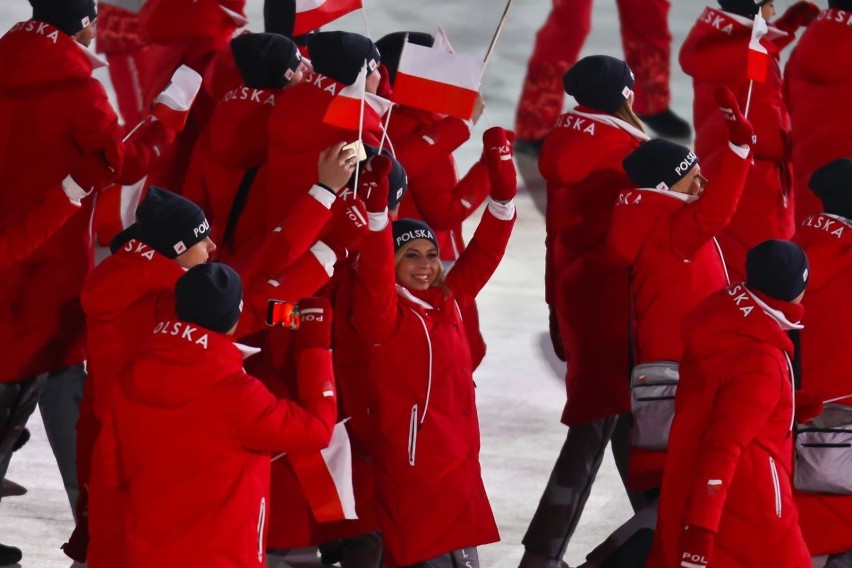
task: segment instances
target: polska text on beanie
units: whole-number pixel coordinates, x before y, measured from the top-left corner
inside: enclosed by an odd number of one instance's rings
[[[797,244],[789,241],[770,239],[754,247],[747,252],[746,267],[746,283],[749,288],[760,292],[772,298],[788,302],[799,296],[806,288],[809,277],[809,266],[806,254]]]
[[[563,74],[563,85],[566,93],[574,97],[579,104],[609,113],[613,113],[621,107],[629,97],[632,92],[634,81],[634,75],[625,62],[613,57],[602,55],[584,57]]]
[[[226,333],[238,322],[242,309],[242,284],[239,275],[229,266],[219,263],[197,264],[178,279],[175,288],[176,311],[179,319],[189,323],[193,323],[210,330],[221,333]]]
[[[152,186],[136,210],[138,233],[140,240],[168,258],[175,258],[196,244],[208,237],[210,232],[210,225],[203,211],[199,206],[183,197],[164,189]]]
[[[630,179],[640,188],[654,188],[662,190],[669,190],[679,181],[686,176],[693,167],[699,163],[698,157],[687,147],[662,139],[654,139],[641,144],[623,160],[623,166]]]
[[[402,246],[411,241],[418,239],[425,239],[431,241],[438,249],[438,244],[433,231],[426,223],[414,219],[406,218],[393,221],[392,226],[392,231],[394,242],[394,250],[396,251]]]

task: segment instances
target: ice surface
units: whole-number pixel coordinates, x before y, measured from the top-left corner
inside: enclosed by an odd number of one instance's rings
[[[567,431],[558,421],[565,398],[561,364],[553,358],[547,335],[547,312],[543,297],[544,224],[529,192],[522,191],[517,200],[519,218],[505,260],[479,299],[482,328],[489,346],[488,355],[476,374],[478,401],[482,431],[482,467],[503,541],[480,549],[483,568],[515,568],[524,548],[520,543]],[[29,488],[27,496],[4,499],[0,512],[0,542],[23,548],[25,556],[22,566],[29,568],[69,567],[70,563],[58,548],[72,530],[71,512],[37,412],[31,421],[32,441],[14,456],[7,476]],[[364,0],[372,38],[400,30],[432,31],[442,24],[457,51],[483,57],[503,9],[503,0]],[[533,39],[552,3],[546,0],[516,0],[483,83],[488,117],[495,125],[513,127],[515,106]],[[629,506],[608,453],[565,560],[573,566],[582,562],[585,555],[629,515]],[[704,5],[692,0],[673,2],[670,20],[673,38],[672,106],[680,116],[691,117],[691,85],[678,66],[676,55],[683,38]],[[622,57],[615,1],[598,0],[595,4],[593,29],[583,54],[601,53]],[[14,22],[29,18],[29,4],[24,0],[6,0],[0,3],[0,29],[8,29]],[[457,152],[460,168],[467,168],[481,153],[481,133],[489,125],[484,117],[476,128],[470,142]],[[262,0],[248,0],[249,29],[262,30]],[[342,19],[335,27],[365,33],[365,20],[359,12]],[[541,183],[530,183],[532,192],[541,191]],[[782,11],[791,2],[775,2]],[[476,226],[472,221],[464,228],[468,233]],[[97,76],[106,81],[104,69]]]

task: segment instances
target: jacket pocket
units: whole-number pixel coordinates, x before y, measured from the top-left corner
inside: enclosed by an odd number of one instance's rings
[[[773,486],[775,503],[775,510],[776,516],[780,518],[782,515],[782,504],[780,482],[776,465],[774,458],[770,456],[769,459],[769,463]]]
[[[266,512],[266,500],[263,496],[260,501],[260,505],[257,529],[257,552],[258,562],[263,562],[263,556],[265,548],[264,543],[265,522]]]
[[[410,423],[408,441],[408,459],[411,466],[415,465],[418,425],[418,405],[414,404],[411,410]]]

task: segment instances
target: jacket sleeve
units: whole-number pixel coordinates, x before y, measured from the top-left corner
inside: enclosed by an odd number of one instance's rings
[[[370,345],[383,343],[392,335],[398,324],[398,299],[396,291],[396,280],[393,244],[390,222],[387,227],[379,231],[369,231],[364,235],[356,275],[351,324],[366,343]]]
[[[395,139],[393,145],[396,159],[403,165],[409,177],[415,177],[427,172],[433,162],[450,154],[470,138],[470,129],[463,120],[453,117],[446,117],[440,121],[427,127],[417,129],[409,135]]]
[[[781,400],[783,386],[778,376],[778,364],[769,354],[759,354],[749,360],[748,367],[733,370],[717,391],[711,413],[700,439],[694,441],[698,446],[696,476],[693,480],[687,502],[684,521],[686,526],[697,526],[717,532],[728,492],[744,447],[750,444],[765,426]]]
[[[447,275],[446,282],[458,304],[460,309],[464,309],[474,299],[496,270],[505,252],[517,216],[513,206],[501,205],[491,202],[484,213],[472,240]]]
[[[698,199],[689,204],[670,218],[669,235],[671,248],[678,257],[684,260],[691,260],[700,248],[725,228],[735,211],[743,190],[751,161],[749,157],[742,158],[730,148],[724,153],[718,179],[709,181],[707,187]]]
[[[0,268],[5,268],[25,259],[31,255],[57,232],[72,215],[82,208],[78,205],[73,205],[63,191],[59,189],[54,189],[49,191],[37,205],[21,217],[10,222],[0,233]]]
[[[109,101],[105,90],[102,84],[94,78],[80,92],[80,100],[72,103],[75,110],[71,113],[73,137],[82,154],[94,152],[114,143],[120,137],[118,118]]]
[[[267,309],[269,299],[278,299],[296,302],[301,298],[312,295],[328,282],[333,273],[336,256],[324,243],[319,242],[296,261],[277,273],[256,273],[250,276],[244,288],[243,310],[235,336],[244,338],[265,328]]]
[[[319,348],[302,349],[297,355],[298,402],[276,398],[254,377],[244,376],[239,385],[241,393],[237,405],[237,439],[241,445],[252,450],[274,452],[317,450],[327,447],[330,441],[337,416],[337,405],[330,351]]]
[[[418,209],[428,224],[435,230],[451,230],[464,221],[484,200],[490,191],[490,183],[486,166],[481,162],[476,162],[466,176],[453,187],[443,188],[426,183],[411,185],[412,196]]]

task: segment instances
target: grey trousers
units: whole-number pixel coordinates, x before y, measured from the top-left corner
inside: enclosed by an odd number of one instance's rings
[[[79,415],[79,408],[86,376],[83,365],[76,365],[13,383],[0,384],[0,479],[4,478],[11,458],[11,448],[38,403],[48,439],[57,462],[72,512],[76,517],[76,505],[78,494],[76,460],[76,425]]]
[[[480,568],[478,553],[476,547],[469,547],[460,549],[420,563],[406,567],[409,568]]]
[[[629,434],[631,419],[629,414],[609,417],[590,423],[570,427],[564,444],[558,457],[537,509],[522,542],[527,550],[545,559],[561,560],[580,519],[607,447],[611,441],[613,455],[623,483],[626,479],[629,454]],[[627,491],[634,511],[646,506],[644,494]]]

